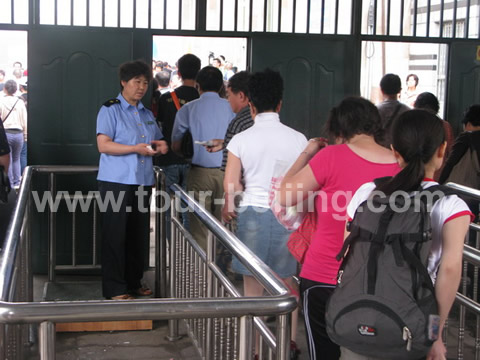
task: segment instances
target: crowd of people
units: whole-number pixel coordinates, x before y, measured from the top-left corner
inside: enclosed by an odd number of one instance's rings
[[[179,58],[175,67],[156,61],[153,69],[143,61],[131,61],[119,67],[120,92],[116,97],[105,102],[97,115],[97,144],[100,155],[98,183],[100,197],[117,196],[121,207],[113,209],[113,203],[102,215],[102,270],[103,296],[108,299],[123,300],[152,295],[152,291],[142,282],[146,246],[149,238],[149,207],[140,208],[140,204],[148,204],[154,183],[153,164],[160,166],[166,174],[167,186],[176,183],[192,194],[206,210],[225,223],[234,223],[237,237],[294,289],[298,265],[286,245],[291,233],[276,218],[269,201],[272,174],[278,162],[285,162],[287,170],[275,197],[283,207],[293,206],[321,192],[314,200],[316,223],[300,272],[300,294],[307,336],[308,351],[311,359],[371,359],[355,349],[331,341],[325,320],[329,299],[336,290],[342,263],[337,258],[351,230],[348,225],[356,216],[360,206],[380,192],[387,197],[401,190],[411,196],[417,192],[450,180],[468,151],[479,154],[480,105],[472,105],[464,115],[464,131],[455,142],[451,125],[438,117],[439,101],[432,93],[415,93],[418,77],[412,73],[408,77],[407,105],[398,100],[403,96],[401,80],[396,74],[385,74],[380,82],[383,101],[377,106],[362,97],[347,97],[330,110],[326,126],[328,140],[319,137],[308,140],[304,135],[282,123],[280,116],[284,87],[280,73],[269,69],[251,74],[245,71],[226,75],[230,69],[225,65],[223,73],[219,68],[224,58],[202,68],[200,59],[191,53]],[[449,194],[434,203],[430,212],[432,245],[425,265],[435,293],[439,316],[437,333],[441,334],[456,293],[462,272],[462,249],[470,221],[478,214],[478,204],[468,204],[454,194]],[[4,94],[0,99],[0,165],[8,176],[13,187],[19,186],[22,169],[20,161],[27,134],[26,83],[21,78],[18,82],[12,79],[0,83]],[[232,270],[243,277],[244,295],[262,296],[264,289],[239,260],[233,257]],[[201,247],[207,247],[207,231],[195,215],[189,214],[181,219]],[[427,359],[445,359],[446,350],[441,335],[431,341],[431,346],[425,355]],[[291,359],[297,358],[296,334],[298,310],[292,313],[291,342]],[[156,93],[151,112],[142,101],[154,77]],[[338,197],[339,193],[353,195],[349,197]],[[480,167],[477,155],[474,166]],[[26,96],[18,92],[21,86]]]
[[[24,69],[20,62],[14,62],[12,73],[7,75],[6,70],[0,70],[0,89],[2,93],[0,95],[0,117],[7,135],[7,138],[10,150],[10,164],[8,172],[9,181],[13,188],[18,189],[23,171],[26,166],[27,160],[27,111],[28,89],[28,71]]]
[[[388,196],[400,190],[410,195],[438,184],[438,180],[446,179],[469,146],[464,134],[454,144],[452,127],[437,116],[440,104],[432,93],[413,94],[419,78],[412,74],[407,77],[409,102],[415,94],[415,100],[408,106],[399,101],[402,87],[400,78],[394,74],[386,74],[379,83],[384,101],[377,106],[362,97],[347,97],[331,110],[327,121],[328,143],[322,138],[306,139],[304,135],[281,123],[280,114],[284,87],[283,80],[278,72],[268,69],[253,74],[243,71],[233,74],[224,84],[225,76],[215,63],[202,68],[200,59],[191,53],[180,58],[168,77],[168,64],[155,62],[159,93],[154,105],[155,117],[141,102],[153,75],[147,64],[138,61],[124,64],[120,67],[121,93],[103,105],[97,119],[97,142],[101,155],[98,179],[102,197],[109,191],[129,193],[122,206],[133,206],[140,186],[149,197],[153,183],[152,163],[162,166],[168,185],[176,183],[192,193],[205,209],[226,223],[235,222],[236,236],[293,288],[292,276],[297,273],[297,262],[285,246],[291,233],[276,220],[269,203],[270,187],[273,170],[279,160],[289,165],[277,194],[281,206],[292,206],[321,191],[325,196],[315,198],[316,224],[300,273],[300,290],[310,359],[368,359],[352,349],[341,347],[330,339],[325,322],[328,300],[335,290],[341,264],[337,257],[348,234],[347,219],[353,219],[360,204],[371,197],[372,192],[381,191]],[[432,246],[426,267],[437,298],[439,319],[437,332],[441,334],[460,280],[463,242],[474,214],[462,199],[451,194],[434,203],[430,213],[432,228]],[[148,238],[148,212],[141,214],[135,208],[131,211],[104,214],[102,262],[105,298],[129,299],[138,295],[147,295],[152,292],[141,284],[143,261],[139,259]],[[234,257],[232,271],[243,276],[244,293],[248,296],[262,296],[263,288],[243,265]],[[205,249],[207,239],[206,230],[196,217],[191,214],[182,219],[196,240]],[[465,131],[477,135],[480,124],[480,105],[474,105],[465,114]],[[440,336],[432,341],[426,359],[445,359],[446,349]],[[297,310],[292,315],[292,358],[297,358],[296,333]],[[171,81],[173,72],[183,85],[174,87]],[[337,197],[339,192],[354,194],[353,198]],[[387,177],[380,185],[372,180]],[[223,87],[227,99],[221,96]]]

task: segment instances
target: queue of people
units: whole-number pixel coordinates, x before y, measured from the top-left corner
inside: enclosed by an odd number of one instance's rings
[[[106,298],[126,300],[151,294],[151,290],[142,281],[144,247],[148,245],[149,212],[136,208],[136,204],[148,204],[153,184],[153,162],[164,168],[169,183],[178,183],[185,189],[193,192],[207,210],[226,223],[236,222],[236,236],[291,286],[296,287],[292,277],[297,274],[297,264],[286,245],[291,232],[277,221],[268,201],[273,168],[278,160],[287,163],[288,168],[277,194],[281,206],[295,206],[313,193],[322,195],[315,198],[316,224],[300,273],[300,293],[307,337],[310,359],[370,359],[354,348],[339,345],[331,340],[325,319],[329,299],[337,286],[342,264],[337,258],[349,233],[348,220],[355,218],[358,206],[379,192],[388,197],[400,190],[412,196],[419,191],[438,184],[434,179],[444,179],[466,151],[465,136],[460,137],[460,144],[453,145],[452,156],[445,162],[446,153],[452,148],[452,134],[450,125],[437,117],[438,104],[430,93],[419,94],[413,103],[415,110],[403,107],[397,100],[402,86],[397,75],[387,74],[380,84],[386,101],[378,107],[362,97],[347,97],[331,110],[327,121],[328,143],[322,138],[306,139],[304,135],[282,124],[279,114],[282,105],[283,81],[279,73],[268,69],[252,74],[241,72],[231,76],[225,89],[227,100],[219,95],[223,86],[223,74],[213,66],[201,68],[199,59],[190,53],[178,60],[178,74],[184,84],[173,91],[164,91],[157,100],[157,120],[141,102],[152,78],[152,69],[140,60],[120,66],[121,92],[103,105],[97,117],[97,144],[101,154],[98,178],[101,196],[124,194],[120,211],[112,209],[103,214],[102,253],[103,294]],[[473,215],[463,200],[451,193],[433,204],[430,218],[433,236],[428,263],[424,264],[438,303],[438,320],[437,337],[433,338],[425,355],[427,359],[445,359],[446,350],[440,337],[460,280],[463,242]],[[234,257],[231,269],[242,276],[246,296],[262,296],[263,288]],[[196,218],[191,215],[184,222],[202,248],[206,246],[206,233]],[[466,114],[466,130],[476,134],[480,115],[475,106]],[[292,360],[298,357],[295,311],[292,315]],[[191,161],[184,158],[187,134],[194,141]],[[211,197],[200,199],[200,191],[208,191]],[[225,203],[222,209],[215,200],[223,198]],[[409,76],[408,81],[418,82],[417,76]],[[373,181],[383,177],[381,184]],[[339,193],[351,195],[338,198]],[[385,358],[379,352],[377,358]]]

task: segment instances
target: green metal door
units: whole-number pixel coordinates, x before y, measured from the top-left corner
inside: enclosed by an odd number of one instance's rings
[[[277,70],[282,74],[285,86],[283,104],[281,114],[282,122],[303,133],[308,137],[320,136],[330,109],[347,95],[359,94],[359,81],[358,71],[355,64],[360,62],[355,60],[357,43],[354,37],[337,37],[333,40],[312,36],[289,36],[285,34],[279,35],[253,35],[251,45],[251,65],[253,71],[260,71],[267,67]]]
[[[29,164],[50,164],[93,165],[98,163],[99,156],[96,147],[96,136],[95,132],[96,116],[101,104],[108,99],[117,95],[119,88],[117,69],[119,64],[132,58],[132,37],[131,32],[112,31],[64,30],[54,28],[50,30],[37,30],[29,32],[29,131],[32,135],[29,139]]]
[[[450,55],[448,86],[448,99],[447,116],[446,120],[450,122],[457,134],[462,131],[462,126],[461,122],[463,117],[464,110],[471,105],[480,103],[480,44],[470,42],[466,43],[457,42],[451,44]]]
[[[59,29],[55,27],[38,29],[30,31],[28,40],[29,70],[29,118],[28,159],[30,165],[98,165],[99,155],[96,144],[96,115],[102,103],[118,94],[119,84],[117,73],[118,65],[132,59],[133,44],[131,31],[113,30]],[[93,206],[87,213],[77,210],[75,216],[62,205],[56,215],[56,260],[59,265],[72,265],[73,239],[75,238],[76,265],[87,265],[92,263],[92,238],[95,231],[92,219]],[[34,212],[32,237],[34,253],[33,264],[35,272],[45,272],[47,263],[48,212]],[[71,192],[80,190],[84,193],[97,188],[95,174],[86,175],[62,175],[57,178],[57,190]],[[42,196],[47,188],[47,176],[38,176],[33,188]]]

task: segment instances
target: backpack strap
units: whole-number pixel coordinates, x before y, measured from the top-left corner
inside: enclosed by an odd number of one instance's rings
[[[170,92],[170,94],[174,103],[175,106],[177,110],[178,111],[181,107],[178,97],[175,91],[176,90],[174,90]]]
[[[377,261],[379,252],[383,248],[384,244],[384,239],[390,222],[394,214],[394,213],[390,207],[387,208],[380,218],[379,221],[378,229],[373,239],[369,250],[367,266],[368,279],[367,284],[367,294],[375,294],[375,286],[377,274]]]

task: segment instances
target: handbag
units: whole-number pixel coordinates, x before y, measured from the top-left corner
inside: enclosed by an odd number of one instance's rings
[[[270,185],[269,196],[269,205],[271,210],[278,222],[288,230],[294,230],[298,228],[303,221],[306,210],[304,212],[305,204],[301,203],[294,206],[281,206],[277,200],[277,192],[280,188],[284,175],[288,170],[290,168],[291,164],[285,161],[276,159]]]
[[[302,222],[298,228],[293,232],[291,234],[287,242],[287,246],[289,251],[296,260],[301,264],[303,264],[305,256],[311,242],[313,236],[316,229],[317,219],[317,211],[306,213],[304,218]]]

